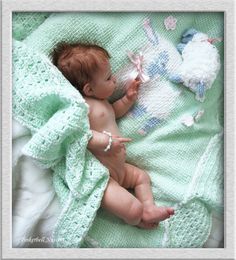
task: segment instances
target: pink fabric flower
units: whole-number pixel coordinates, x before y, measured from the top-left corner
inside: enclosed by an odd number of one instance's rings
[[[165,28],[168,30],[175,30],[177,21],[177,19],[172,16],[168,16],[164,21]]]

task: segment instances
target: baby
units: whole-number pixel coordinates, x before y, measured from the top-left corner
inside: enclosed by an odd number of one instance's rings
[[[77,43],[72,44],[60,43],[54,50],[52,54],[53,62],[74,87],[80,91],[89,107],[89,119],[90,125],[93,135],[88,144],[88,148],[97,159],[109,170],[110,176],[102,201],[102,207],[106,209],[120,218],[130,225],[136,225],[139,227],[149,229],[156,227],[160,221],[162,221],[174,214],[174,209],[167,207],[158,207],[155,205],[151,189],[151,185],[150,178],[146,172],[126,162],[126,154],[125,143],[131,141],[131,139],[121,137],[116,120],[126,114],[136,100],[140,81],[137,79],[128,84],[126,93],[122,98],[111,104],[106,100],[113,94],[116,84],[116,80],[112,74],[109,59],[110,57],[107,51],[98,45]],[[133,189],[135,196],[130,193],[127,189]]]

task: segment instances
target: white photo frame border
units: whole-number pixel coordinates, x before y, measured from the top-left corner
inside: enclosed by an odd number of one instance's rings
[[[235,259],[235,234],[232,232],[235,228],[234,220],[235,216],[235,176],[234,178],[235,138],[234,132],[235,126],[235,122],[234,118],[235,114],[235,92],[234,88],[235,82],[234,75],[236,74],[234,65],[235,45],[233,36],[235,23],[234,19],[235,11],[235,5],[233,0],[164,0],[138,0],[134,1],[124,0],[59,0],[2,0],[1,4],[2,24],[2,57],[1,61],[2,89],[2,107],[1,111],[2,139],[1,153],[2,183],[1,189],[2,193],[1,204],[2,211],[1,222],[1,237],[2,259],[217,259]],[[166,248],[156,249],[146,249],[140,248],[130,249],[94,249],[42,248],[12,248],[11,226],[12,214],[11,203],[12,199],[11,188],[11,167],[12,143],[11,139],[12,119],[11,105],[12,65],[11,59],[12,43],[12,13],[21,11],[36,12],[68,12],[73,11],[88,12],[111,11],[118,12],[127,11],[146,12],[150,11],[155,12],[224,12],[224,39],[225,43],[224,56],[224,76],[225,80],[224,97],[224,128],[225,132],[224,143],[224,165],[225,175],[224,187],[225,191],[224,230],[224,248],[214,249],[200,248],[202,249],[170,249]]]

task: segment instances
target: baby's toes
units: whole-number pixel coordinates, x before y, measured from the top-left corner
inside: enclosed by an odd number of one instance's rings
[[[166,208],[167,211],[170,216],[173,215],[175,214],[173,213],[175,213],[173,208]]]

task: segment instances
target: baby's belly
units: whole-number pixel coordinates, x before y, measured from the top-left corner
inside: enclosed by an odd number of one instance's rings
[[[111,176],[114,179],[118,182],[121,183],[124,177],[124,170],[126,154],[125,149],[122,149],[121,152],[118,153],[114,155],[109,155],[105,153],[104,155],[93,153],[96,158],[108,169]]]

